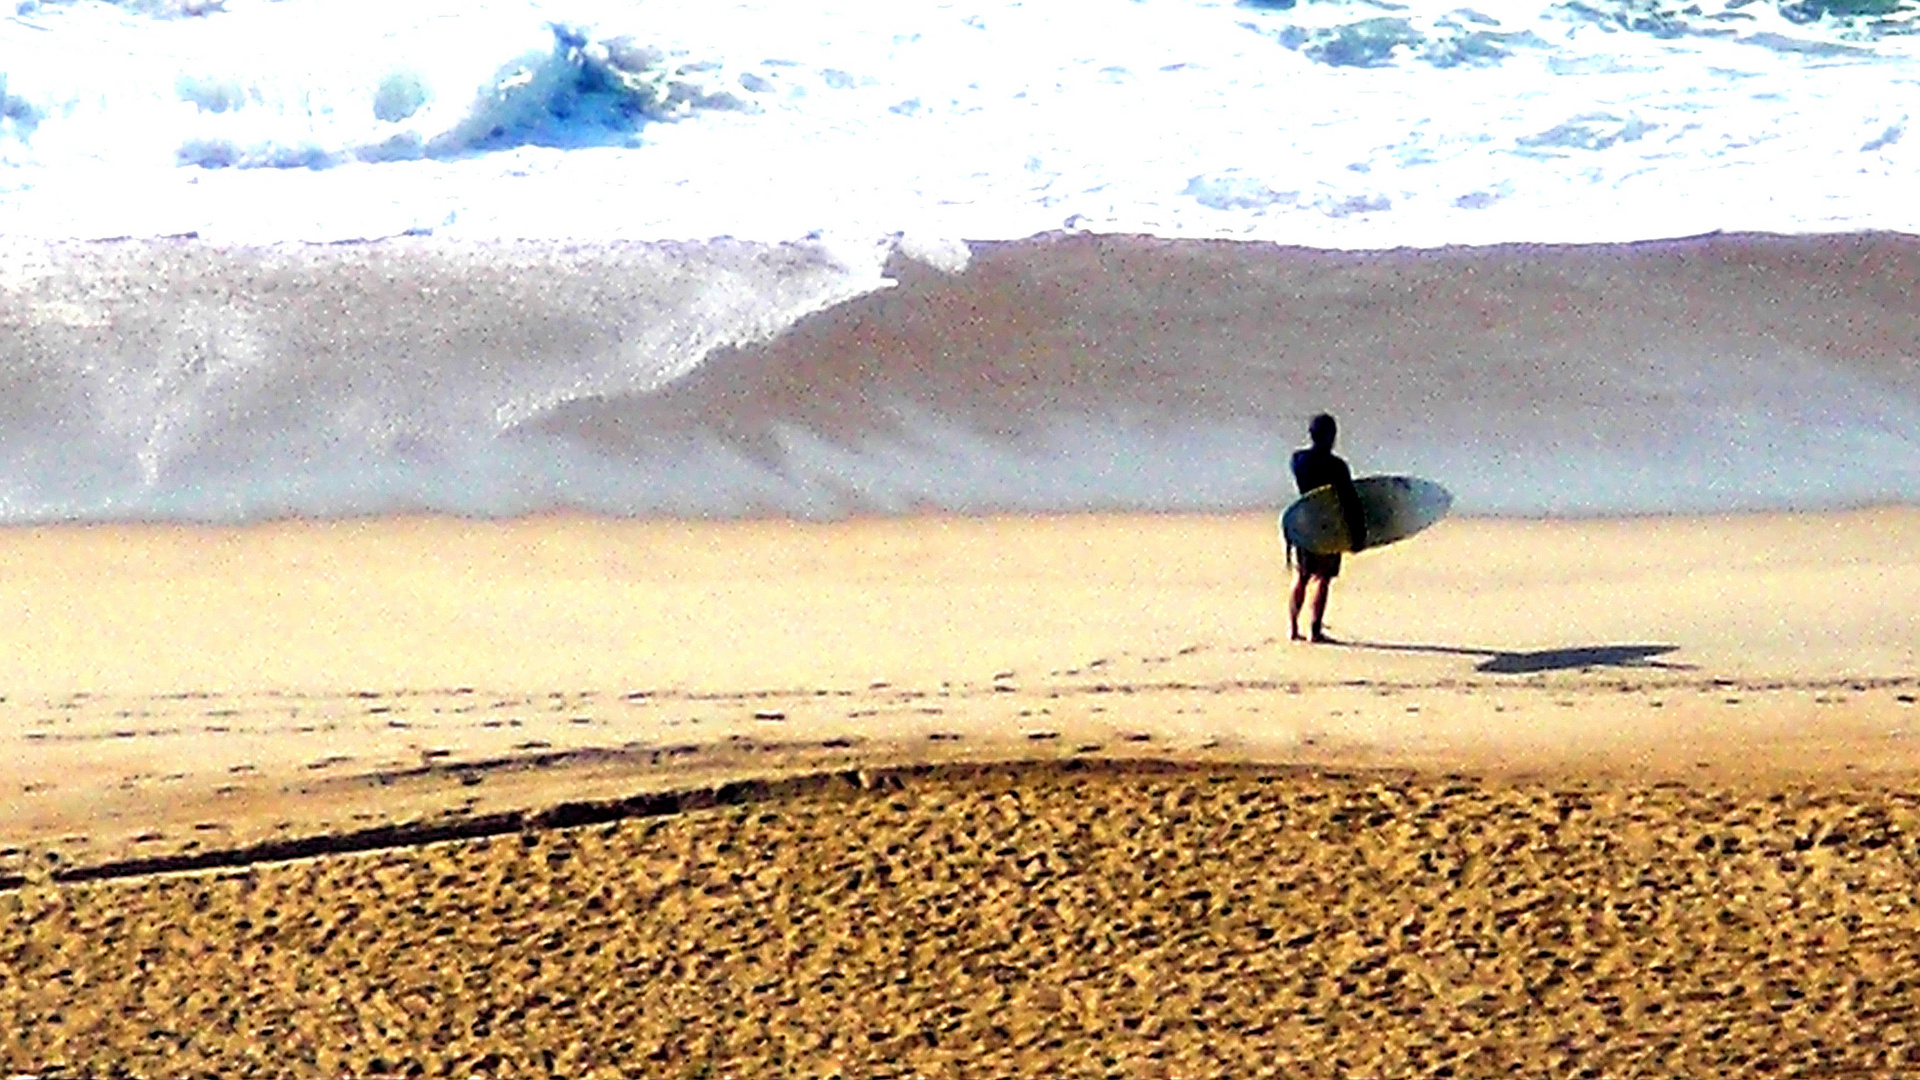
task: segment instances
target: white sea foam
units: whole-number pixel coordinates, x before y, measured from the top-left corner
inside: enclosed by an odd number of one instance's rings
[[[102,2],[27,3],[0,24],[0,233],[60,237],[183,234],[253,242],[371,237],[418,230],[465,237],[797,239],[816,232],[991,239],[1057,229],[1258,239],[1347,249],[1524,240],[1584,242],[1742,230],[1920,229],[1910,184],[1920,165],[1920,36],[1911,35],[1912,0],[1845,0],[1893,10],[1883,17],[1811,17],[1839,0],[1686,5],[1643,0],[1339,2],[831,0],[698,4],[531,0],[234,0],[199,17],[161,18]]]

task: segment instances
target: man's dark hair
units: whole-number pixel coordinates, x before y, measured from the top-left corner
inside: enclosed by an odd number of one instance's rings
[[[1335,441],[1337,426],[1335,418],[1326,412],[1314,416],[1309,425],[1309,433],[1312,444],[1318,449],[1330,449]]]

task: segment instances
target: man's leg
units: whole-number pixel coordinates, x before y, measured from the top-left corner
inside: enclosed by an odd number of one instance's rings
[[[1323,642],[1329,640],[1325,635],[1323,627],[1331,581],[1328,576],[1315,576],[1316,587],[1312,603],[1311,639],[1316,642]]]
[[[1290,600],[1290,638],[1296,641],[1304,639],[1298,625],[1300,613],[1304,605],[1309,576],[1303,568],[1297,572]]]

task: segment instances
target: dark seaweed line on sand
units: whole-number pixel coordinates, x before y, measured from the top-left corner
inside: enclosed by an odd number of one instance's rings
[[[56,870],[49,875],[53,884],[75,884],[177,872],[243,868],[255,864],[341,854],[350,854],[671,815],[718,807],[744,805],[842,789],[870,790],[899,788],[909,780],[970,778],[1008,770],[1052,769],[1099,776],[1201,771],[1212,773],[1313,774],[1331,778],[1355,774],[1294,766],[1207,764],[1172,759],[1086,760],[1069,759],[1056,761],[1009,761],[912,765],[830,771],[770,779],[741,780],[695,789],[644,793],[618,799],[568,802],[537,811],[507,811],[449,822],[392,824],[348,832],[270,841],[238,848],[138,858]],[[20,889],[30,881],[24,874],[0,875],[0,892]]]
[[[737,781],[695,790],[644,793],[620,799],[562,803],[540,811],[506,811],[447,822],[420,822],[385,825],[354,831],[277,840],[231,849],[146,857],[53,871],[50,877],[57,885],[175,872],[244,867],[252,864],[422,845],[673,814],[712,807],[736,805],[809,792],[850,776],[858,784],[858,774],[809,776],[769,781]]]

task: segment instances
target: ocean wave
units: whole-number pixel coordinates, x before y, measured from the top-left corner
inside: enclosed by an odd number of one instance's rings
[[[1463,513],[1601,513],[1847,505],[1920,495],[1920,241],[1903,237],[1714,237],[1658,244],[1338,253],[1256,244],[1127,237],[1055,236],[966,246],[902,238],[886,244],[470,244],[421,237],[366,244],[234,248],[189,241],[6,245],[0,289],[0,518],[10,521],[320,517],[419,510],[490,516],[562,507],[629,515],[836,515],[917,512],[1229,509],[1275,505],[1289,494],[1282,462],[1315,411],[1341,415],[1347,453],[1362,472],[1418,472],[1450,486]]]
[[[181,78],[175,82],[179,97],[208,115],[205,132],[184,138],[175,155],[179,164],[212,167],[326,168],[353,160],[372,163],[458,156],[503,147],[530,145],[566,148],[630,144],[645,123],[686,118],[700,110],[749,110],[755,107],[718,65],[678,59],[623,35],[594,41],[576,27],[551,23],[552,46],[512,57],[466,95],[458,83],[444,92],[451,100],[439,108],[441,91],[418,69],[395,65],[371,80],[360,123],[343,123],[332,133],[309,129],[290,140],[280,131],[236,122],[231,133],[217,119],[268,103],[260,90],[229,78]]]
[[[1914,172],[1911,83],[1920,69],[1920,0],[1548,0],[1279,3],[1196,0],[926,3],[859,0],[646,7],[600,0],[249,0],[186,9],[153,4],[45,3],[0,21],[0,234],[82,238],[195,234],[235,242],[364,239],[415,232],[478,239],[801,239],[815,232],[1009,239],[1057,230],[1263,240],[1350,249],[1517,241],[1616,241],[1726,229],[1795,232],[1917,227],[1904,188]]]
[[[206,168],[329,168],[357,161],[373,163],[452,157],[511,146],[579,147],[629,144],[646,123],[687,118],[699,110],[751,110],[750,95],[723,64],[616,35],[600,38],[564,23],[482,17],[456,28],[423,23],[388,31],[375,49],[361,51],[340,40],[319,66],[295,26],[286,26],[264,50],[230,38],[159,40],[125,18],[107,23],[99,51],[123,50],[107,90],[91,85],[105,58],[84,64],[81,80],[64,84],[33,64],[8,93],[0,72],[1,138],[9,136],[26,146],[89,138],[93,153],[140,152],[155,139],[173,138],[173,164]],[[163,127],[143,136],[126,128],[158,121]]]
[[[1504,19],[1469,7],[1429,8],[1393,4],[1389,15],[1376,8],[1331,4],[1297,5],[1289,0],[1244,3],[1267,21],[1244,23],[1318,63],[1335,67],[1427,66],[1442,69],[1464,66],[1497,66],[1521,53],[1545,56],[1562,73],[1621,71],[1653,58],[1630,46],[1607,49],[1573,41],[1585,26],[1650,42],[1695,39],[1728,42],[1790,55],[1831,58],[1871,58],[1878,42],[1903,38],[1920,30],[1920,4],[1909,0],[1740,0],[1561,0],[1518,16],[1509,8]]]

